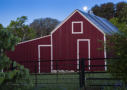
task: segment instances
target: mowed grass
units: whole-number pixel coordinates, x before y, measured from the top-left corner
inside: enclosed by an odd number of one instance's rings
[[[114,78],[108,73],[91,73],[93,74],[89,73],[91,74],[85,74],[86,80],[85,79],[86,85],[86,86],[90,86],[95,85],[96,86],[103,85],[107,86],[105,85],[114,86],[117,84],[118,86],[118,83],[121,84],[119,83],[123,84],[123,81],[121,80],[111,80]],[[93,78],[93,80],[89,80],[88,78]],[[99,80],[100,78],[103,80]],[[104,79],[101,78],[106,78]],[[95,78],[97,79],[94,79]],[[110,80],[110,78],[111,78],[111,79]]]
[[[45,73],[43,74],[37,74],[37,78],[36,75],[30,75],[30,77],[32,80],[35,86],[33,90],[82,90],[84,89],[80,89],[79,80],[79,74],[75,73],[68,74],[68,73],[66,74],[58,73],[58,75],[56,74]],[[123,84],[123,82],[121,79],[120,81],[114,80],[105,79],[103,80],[88,80],[87,78],[111,78],[111,75],[107,73],[94,73],[90,74],[92,73],[88,74],[89,73],[85,74],[85,78],[84,79],[86,78],[85,83],[85,86],[88,87],[99,87],[104,88],[108,86],[97,86],[100,85],[113,85],[110,87],[114,87],[114,86],[119,84],[120,86],[122,82]],[[37,87],[36,84],[36,77],[37,79]],[[91,86],[94,85],[96,86]]]
[[[54,74],[50,75],[49,73],[49,76],[47,72],[47,74],[45,73],[46,74],[41,74],[39,75],[38,73],[37,78],[37,85],[40,89],[41,90],[42,90],[43,87],[43,90],[78,90],[79,88],[79,75],[75,73],[76,74],[57,74],[59,75]],[[30,77],[32,80],[34,84],[35,86],[36,84],[36,76],[34,75],[30,75]]]

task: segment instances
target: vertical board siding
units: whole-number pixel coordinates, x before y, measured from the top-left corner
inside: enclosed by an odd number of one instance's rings
[[[85,57],[87,59],[89,54],[88,51],[89,53],[88,48],[88,41],[79,41],[79,58],[84,58]],[[88,62],[88,61],[89,60],[85,60],[85,65],[89,65]],[[88,67],[85,67],[85,71],[88,71],[89,70]]]
[[[53,59],[56,60],[60,60],[65,59],[63,60],[73,59],[77,59],[77,39],[90,39],[90,58],[104,58],[104,52],[102,51],[97,50],[97,48],[99,48],[101,43],[96,40],[100,40],[104,41],[104,34],[103,34],[95,27],[83,17],[77,12],[71,17],[60,27],[52,34],[53,44]],[[83,21],[83,34],[72,34],[72,22],[74,22],[75,21]],[[104,65],[104,60],[96,60],[92,61],[91,59],[90,63],[91,65],[95,65],[99,64]],[[103,70],[105,69],[101,67],[97,68],[95,67],[93,68],[92,66],[90,70],[93,71],[99,70]],[[77,62],[75,61],[72,63],[74,64]],[[83,58],[88,58],[84,56]],[[67,62],[63,62],[61,63],[65,63]],[[74,66],[73,68],[75,68]]]
[[[81,32],[81,23],[73,23],[73,32]]]
[[[46,72],[44,73],[47,73],[51,72],[51,46],[46,47],[48,46],[46,46],[42,46],[44,47],[40,47],[40,72],[42,73]],[[47,61],[47,62],[46,63],[46,61]]]

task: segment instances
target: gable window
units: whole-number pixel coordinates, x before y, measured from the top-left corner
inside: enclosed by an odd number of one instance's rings
[[[72,34],[82,34],[83,32],[83,21],[73,21],[72,24]]]

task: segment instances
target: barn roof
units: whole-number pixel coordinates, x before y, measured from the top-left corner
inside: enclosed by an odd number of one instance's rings
[[[90,19],[90,23],[91,22],[95,25],[101,30],[105,33],[110,34],[115,33],[113,32],[118,32],[118,28],[116,27],[107,20],[108,19],[102,18],[92,14],[86,13],[80,10],[78,10],[81,14],[85,16],[89,21]]]

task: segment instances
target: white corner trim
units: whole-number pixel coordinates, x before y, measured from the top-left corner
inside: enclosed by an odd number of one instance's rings
[[[45,38],[50,36],[52,35],[49,35],[45,36],[37,38],[30,40],[18,43],[19,44],[25,43],[36,40],[43,38]]]
[[[106,45],[104,45],[104,58],[107,58],[106,53]],[[106,38],[104,33],[104,43],[106,43]],[[107,70],[107,66],[105,66],[105,70]],[[106,60],[105,61],[105,65],[107,65]]]
[[[51,36],[51,72],[52,74],[53,66],[53,40],[52,42],[53,38],[52,40],[52,33]]]
[[[82,34],[83,32],[83,21],[73,21],[72,24],[72,34]],[[81,23],[81,32],[74,32],[74,27],[73,29],[74,24],[73,26],[74,23]]]
[[[38,45],[38,62],[39,60],[38,64],[39,74],[40,72],[40,47],[51,47],[53,45]]]
[[[78,56],[79,52],[79,42],[82,41],[88,41],[88,59],[90,59],[90,39],[77,39],[77,69],[79,69],[79,54]],[[88,60],[89,69],[90,71],[90,60]]]

